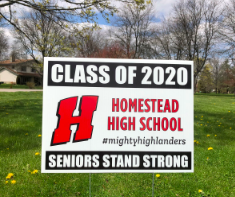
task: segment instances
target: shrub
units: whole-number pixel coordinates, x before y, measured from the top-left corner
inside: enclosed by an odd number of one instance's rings
[[[35,83],[33,82],[26,82],[26,85],[31,89],[33,89],[35,87]]]
[[[13,85],[17,84],[15,82],[11,82],[10,85],[10,89],[12,89]]]

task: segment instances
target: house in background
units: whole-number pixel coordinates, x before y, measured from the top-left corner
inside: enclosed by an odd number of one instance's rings
[[[40,68],[35,68],[34,64],[35,64],[34,60],[20,59],[15,59],[15,57],[13,54],[10,60],[0,61],[0,82],[18,84],[26,84],[26,82],[33,82],[37,85],[41,85],[42,83],[42,75],[40,71]]]

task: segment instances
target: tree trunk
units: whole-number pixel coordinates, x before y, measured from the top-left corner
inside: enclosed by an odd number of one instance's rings
[[[194,95],[196,93],[197,87],[197,78],[198,77],[194,76]]]

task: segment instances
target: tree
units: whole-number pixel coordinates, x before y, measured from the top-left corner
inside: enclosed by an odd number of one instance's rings
[[[211,70],[212,70],[212,66],[210,64],[206,64],[204,67],[203,71],[200,74],[199,78],[198,87],[199,91],[201,91],[205,93],[210,93],[213,89],[213,80]]]
[[[91,54],[91,57],[106,58],[129,58],[126,53],[125,47],[124,49],[119,43],[113,43],[110,45],[106,46],[93,54]]]
[[[197,81],[198,77],[203,68],[215,45],[215,41],[218,27],[217,28],[218,24],[221,14],[218,1],[214,0],[182,0],[175,4],[172,15],[167,19],[157,32],[155,40],[157,41],[155,46],[158,45],[157,50],[158,48],[157,54],[161,54],[165,58],[169,59],[186,60],[191,60],[195,62],[194,79],[194,88],[196,91]]]
[[[6,36],[5,35],[4,31],[0,31],[0,60],[3,60],[5,57],[8,51],[8,47],[9,47],[8,43],[7,39],[8,40]]]
[[[231,74],[230,87],[231,93],[234,93],[235,96],[235,68],[233,65],[231,68]]]
[[[55,19],[53,14],[49,13],[44,13],[40,11],[32,11],[27,18],[17,22],[17,26],[21,28],[22,31],[18,31],[16,27],[15,32],[15,36],[18,42],[22,44],[27,52],[38,64],[42,63],[39,57],[43,58],[47,57],[66,56],[71,49],[69,46],[69,42],[66,41],[66,34],[64,30],[58,25],[53,21],[57,19]]]
[[[211,66],[212,66],[212,72],[213,82],[216,94],[218,94],[219,90],[221,89],[222,79],[222,65],[220,59],[215,57],[214,55],[209,61]]]
[[[223,49],[218,52],[224,53],[232,60],[233,64],[235,64],[234,59],[235,61],[235,0],[229,0],[229,1],[226,5],[223,14],[223,18],[222,22],[219,27],[220,27],[219,30],[221,45],[226,47],[219,47]]]
[[[128,58],[126,54],[126,51],[124,47],[117,41],[109,39],[108,36],[107,32],[102,31],[102,29],[98,28],[92,31],[86,31],[86,33],[69,36],[70,41],[73,48],[72,51],[74,52],[74,56],[79,57],[83,57],[102,58]],[[135,53],[133,51],[129,53],[131,54]]]
[[[28,54],[26,50],[25,49],[25,48],[20,41],[16,40],[15,40],[12,45],[11,48],[11,55],[14,55],[16,59],[28,59]]]
[[[171,29],[170,25],[171,21],[164,18],[160,24],[155,24],[155,27],[153,31],[153,37],[151,41],[152,51],[155,57],[155,58],[166,59],[168,60],[173,59],[181,59],[181,55],[180,50],[175,51],[175,46],[178,46],[175,44],[173,44]],[[180,40],[177,41],[180,42]]]
[[[149,54],[147,49],[151,48],[149,47],[150,43],[150,39],[152,31],[150,31],[151,24],[153,17],[153,7],[151,4],[151,0],[145,4],[139,4],[137,3],[124,5],[121,10],[117,13],[117,16],[114,21],[114,26],[116,26],[112,32],[114,35],[116,41],[124,48],[125,48],[126,54],[125,56],[129,58],[148,58]]]
[[[77,20],[76,18],[83,19],[87,21],[95,21],[94,15],[98,12],[102,14],[104,18],[108,20],[109,14],[113,15],[113,13],[117,11],[116,7],[112,5],[109,0],[62,0],[56,1],[58,0],[40,0],[36,1],[18,0],[7,0],[0,2],[0,20],[3,20],[10,24],[15,28],[22,33],[25,31],[17,24],[21,10],[26,10],[26,7],[31,13],[33,10],[41,12],[47,15],[53,15],[55,20],[58,24],[62,21],[66,21]],[[121,2],[143,4],[146,0],[114,0]]]
[[[221,81],[222,79],[221,86],[221,90],[223,93],[227,93],[234,92],[235,90],[235,79],[234,66],[230,66],[232,65],[230,64],[228,59],[226,60],[225,60],[221,66],[222,71],[221,76]]]
[[[75,34],[71,35],[69,35],[69,40],[71,44],[72,49],[74,57],[95,57],[98,52],[105,46],[105,41],[106,41],[104,33],[97,27],[98,28],[92,29],[90,28],[84,29],[82,33]]]

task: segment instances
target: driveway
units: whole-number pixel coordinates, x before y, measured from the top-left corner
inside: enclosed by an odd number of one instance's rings
[[[41,89],[0,89],[0,92],[27,92],[40,91],[44,91]]]

